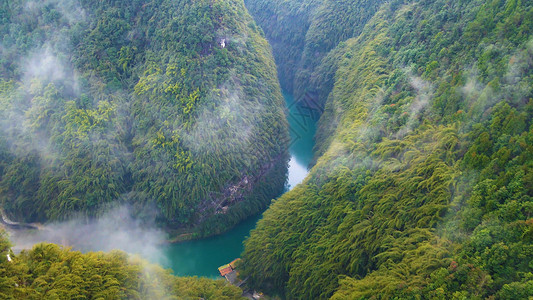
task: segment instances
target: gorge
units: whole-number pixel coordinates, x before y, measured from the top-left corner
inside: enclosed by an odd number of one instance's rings
[[[0,5],[0,53],[0,202],[9,220],[39,222],[57,229],[59,242],[67,236],[89,247],[84,254],[43,243],[16,254],[5,236],[0,239],[0,297],[23,299],[50,296],[122,299],[240,299],[244,291],[217,279],[217,267],[242,257],[238,270],[248,290],[262,291],[267,299],[524,299],[533,298],[533,2],[529,0],[387,0],[240,0],[70,1],[48,0],[41,3],[21,0]],[[137,257],[110,250],[119,248],[174,270],[175,276]],[[165,240],[194,239],[167,246]],[[68,231],[79,226],[83,233]]]
[[[229,231],[215,237],[172,244],[166,247],[164,251],[166,261],[163,265],[172,268],[175,274],[182,276],[203,276],[216,279],[220,275],[217,270],[218,267],[239,257],[243,250],[243,243],[262,215],[258,215],[245,220]],[[316,109],[305,103],[305,98],[297,102],[292,95],[285,92],[284,94],[291,137],[290,156],[288,175],[287,189],[291,189],[304,180],[308,172],[308,168],[312,161],[313,155],[314,136],[319,113]]]

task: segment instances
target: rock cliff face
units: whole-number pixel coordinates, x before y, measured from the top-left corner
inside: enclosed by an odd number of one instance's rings
[[[146,208],[157,209],[159,224],[171,228],[200,228],[201,235],[209,235],[223,231],[250,215],[258,212],[283,191],[286,176],[288,133],[283,101],[270,48],[240,0],[217,1],[100,1],[80,0],[76,1],[17,1],[2,4],[0,32],[3,37],[1,46],[0,83],[0,196],[1,204],[11,218],[27,222],[61,220],[75,216],[94,217],[118,203],[128,203],[141,215]],[[217,214],[213,201],[227,207],[224,214]],[[228,192],[230,187],[245,188],[238,192]],[[247,185],[241,185],[244,178],[251,179]]]

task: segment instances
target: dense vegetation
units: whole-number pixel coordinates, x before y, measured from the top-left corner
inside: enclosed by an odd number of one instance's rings
[[[274,202],[247,241],[241,270],[252,287],[290,299],[530,299],[533,293],[533,0],[393,0],[389,1],[277,0],[248,0],[244,1],[272,43],[282,85],[298,97],[308,92],[325,105],[317,137],[317,162],[305,182]],[[0,1],[0,102],[0,201],[9,215],[28,221],[64,219],[76,214],[94,216],[110,205],[126,201],[141,212],[155,206],[161,223],[171,226],[204,223],[202,235],[214,234],[256,211],[282,190],[285,179],[287,131],[275,69],[266,43],[240,0],[68,1]],[[44,243],[15,257],[3,236],[0,243],[0,290],[3,298],[69,298],[73,295],[89,298],[181,298],[230,299],[240,297],[240,291],[219,281],[176,278],[162,270],[117,252],[80,254]]]
[[[77,215],[93,217],[115,202],[128,202],[141,213],[146,208],[157,208],[160,224],[174,227],[203,224],[201,235],[217,233],[265,207],[271,199],[283,191],[286,174],[288,137],[281,93],[269,47],[240,0],[121,1],[19,1],[0,2],[0,158],[0,198],[2,207],[14,219],[28,221],[62,220]]]
[[[320,62],[325,70],[333,70],[334,76],[317,137],[319,160],[304,183],[275,201],[246,242],[244,265],[250,284],[259,289],[293,299],[532,299],[533,288],[533,0],[508,0],[410,1],[394,0],[382,5],[363,27],[361,34],[340,44]],[[303,5],[290,13],[306,15],[306,1],[249,0],[250,5],[278,8]],[[298,27],[282,18],[272,18],[279,34],[285,26]],[[345,11],[331,11],[332,19]],[[306,17],[298,17],[304,19],[302,28],[310,24]]]
[[[117,251],[109,253],[82,253],[68,250],[52,244],[40,244],[28,251],[24,251],[16,256],[11,252],[9,243],[2,230],[0,240],[0,298],[5,299],[207,299],[217,300],[222,299],[241,299],[242,290],[227,283],[223,280],[212,280],[204,278],[182,278],[176,277],[159,267],[148,263],[139,258],[130,257],[124,253]]]
[[[325,102],[335,71],[335,63],[322,64],[322,61],[330,51],[338,47],[339,43],[359,34],[363,28],[365,23],[370,19],[384,1],[380,0],[302,0],[282,1],[260,0],[245,0],[246,6],[257,22],[263,29],[274,50],[274,54],[278,67],[280,81],[283,89],[293,93],[296,98],[300,98],[305,94],[309,94],[315,97],[321,96],[319,102]]]

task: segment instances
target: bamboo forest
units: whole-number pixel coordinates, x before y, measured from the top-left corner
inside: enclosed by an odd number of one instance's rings
[[[533,299],[533,0],[0,0],[0,299],[354,299]]]

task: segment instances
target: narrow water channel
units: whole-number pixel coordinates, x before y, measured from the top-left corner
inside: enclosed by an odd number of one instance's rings
[[[218,267],[227,263],[240,256],[243,250],[243,242],[262,215],[258,215],[250,218],[236,226],[235,228],[224,234],[210,238],[185,242],[168,246],[165,250],[166,261],[165,267],[173,269],[176,275],[185,276],[200,276],[214,278],[218,277]],[[288,189],[292,188],[304,180],[308,172],[307,168],[313,157],[312,151],[314,143],[313,139],[316,129],[317,113],[304,101],[296,101],[291,94],[284,93],[288,114],[291,138],[290,153],[291,157],[288,173]]]

